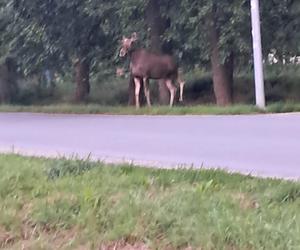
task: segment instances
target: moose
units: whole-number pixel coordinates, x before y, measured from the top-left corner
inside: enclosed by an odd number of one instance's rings
[[[150,52],[145,49],[138,48],[134,48],[134,42],[138,40],[137,34],[133,33],[130,38],[123,37],[121,44],[121,48],[119,54],[120,57],[124,57],[128,55],[130,59],[130,72],[135,84],[135,98],[136,108],[140,108],[139,96],[142,80],[144,87],[144,91],[148,107],[151,106],[149,84],[149,79],[163,79],[170,93],[170,106],[172,107],[177,88],[172,84],[176,81],[179,85],[180,89],[180,96],[179,101],[183,101],[183,89],[185,82],[181,79],[179,70],[177,65],[175,61],[170,55],[158,54]]]

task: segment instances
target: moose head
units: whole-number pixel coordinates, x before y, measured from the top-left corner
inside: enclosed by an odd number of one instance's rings
[[[132,34],[130,38],[126,38],[124,35],[121,42],[121,48],[119,54],[120,57],[122,57],[126,56],[132,47],[133,43],[138,40],[137,33],[136,32],[132,33]]]

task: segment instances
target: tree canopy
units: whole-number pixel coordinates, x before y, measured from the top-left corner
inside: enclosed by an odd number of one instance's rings
[[[199,66],[212,70],[217,103],[224,105],[231,103],[232,76],[234,67],[251,64],[252,56],[250,17],[250,4],[248,0],[227,0],[221,1],[211,0],[89,0],[3,0],[0,4],[0,55],[13,54],[18,58],[23,70],[27,74],[48,68],[59,70],[65,67],[73,67],[77,73],[78,100],[83,100],[89,91],[89,86],[88,76],[91,71],[98,71],[106,67],[111,67],[118,62],[117,54],[120,38],[136,31],[146,47],[152,46],[155,39],[160,42],[162,51],[174,54],[184,68],[189,69]],[[300,52],[300,3],[296,0],[271,0],[261,1],[262,31],[264,54],[266,58],[271,49],[275,49],[279,55],[295,55]],[[152,7],[149,19],[149,10],[150,2]]]

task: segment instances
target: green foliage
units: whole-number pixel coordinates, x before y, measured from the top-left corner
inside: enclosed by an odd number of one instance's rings
[[[300,185],[298,184],[292,185],[292,186],[284,184],[283,183],[280,187],[280,189],[276,190],[276,192],[270,194],[270,202],[274,202],[285,203],[294,202],[300,199]]]
[[[78,159],[70,160],[65,159],[67,160],[60,159],[62,160],[53,161],[51,166],[46,169],[47,175],[49,179],[54,179],[70,175],[75,175],[73,176],[79,175],[96,167],[96,164],[89,162],[89,158],[83,160]]]
[[[75,57],[82,56],[103,61],[108,60],[108,66],[116,57],[116,47],[122,34],[129,34],[134,31],[138,32],[141,38],[147,37],[148,33],[144,21],[146,0],[114,1],[65,1],[43,1],[5,0],[0,7],[2,19],[10,20],[11,26],[2,21],[1,27],[8,27],[8,31],[13,34],[11,43],[12,47],[22,57],[25,66],[33,65],[58,67],[62,64],[68,64]],[[249,1],[221,1],[207,0],[197,1],[191,0],[177,1],[164,0],[159,2],[162,15],[170,21],[170,26],[164,37],[165,41],[172,43],[177,55],[191,66],[195,64],[207,64],[210,56],[209,40],[210,26],[213,22],[219,33],[219,46],[224,60],[233,50],[237,56],[249,59],[252,48],[251,44],[250,11]],[[290,0],[281,1],[274,0],[261,2],[262,14],[263,41],[266,55],[271,49],[277,49],[280,53],[291,54],[298,52],[299,16],[300,7],[298,1]]]
[[[174,40],[181,54],[183,60],[190,65],[197,64],[207,64],[211,56],[210,39],[211,25],[215,26],[219,34],[219,40],[218,44],[221,52],[223,62],[232,51],[237,55],[249,54],[251,49],[250,38],[250,26],[249,5],[249,1],[200,1],[186,0],[184,1],[176,1],[168,4],[165,8],[165,13],[171,17],[171,26],[168,32],[167,39]]]
[[[116,64],[124,64],[123,60],[118,57],[118,49],[122,35],[128,35],[135,31],[138,33],[142,46],[147,47],[150,33],[145,22],[147,0],[118,0],[114,1],[84,0],[31,0],[3,0],[0,4],[0,57],[4,57],[10,54],[14,54],[20,63],[21,68],[25,75],[33,75],[40,74],[46,69],[51,68],[61,74],[70,75],[74,61],[78,59],[90,61],[91,77],[102,75],[107,81],[117,82],[114,76]],[[218,36],[218,47],[222,64],[233,51],[235,60],[235,69],[239,70],[247,68],[252,65],[252,51],[250,19],[250,1],[244,0],[223,1],[209,0],[159,0],[161,14],[167,22],[167,28],[165,33],[162,37],[165,46],[175,54],[184,69],[193,70],[201,67],[206,71],[210,71],[211,43],[212,26],[216,29]],[[299,53],[300,25],[298,16],[300,15],[300,4],[295,0],[271,0],[261,2],[262,34],[265,59],[271,50],[276,50],[276,54],[279,58],[294,56]],[[102,90],[101,98],[106,95],[113,96],[108,87]],[[113,98],[120,98],[120,103],[125,103],[123,96],[117,95]],[[95,101],[95,96],[91,96],[91,100]],[[109,104],[113,104],[110,100]]]
[[[211,25],[214,24],[219,34],[219,39],[218,44],[223,62],[232,50],[233,51],[237,62],[246,66],[251,62],[252,48],[250,9],[250,1],[243,0],[227,1],[216,1],[212,0],[196,1],[192,0],[176,1],[169,1],[165,0],[162,5],[165,15],[171,17],[171,26],[167,33],[166,40],[173,40],[176,45],[177,53],[190,67],[196,64],[207,64],[210,57],[210,42],[209,40]],[[262,34],[264,53],[265,57],[269,53],[271,49],[276,49],[280,55],[296,55],[299,51],[299,46],[300,22],[299,18],[300,12],[300,5],[298,1],[290,0],[281,1],[273,0],[271,1],[261,1]]]
[[[45,1],[41,2],[37,0],[29,2],[25,1],[12,0],[12,4],[14,8],[16,32],[20,32],[13,42],[13,49],[19,55],[23,55],[24,60],[23,62],[27,67],[31,67],[48,68],[46,67],[58,68],[64,65],[69,65],[74,60],[78,58],[90,61],[96,58],[103,60],[111,57],[114,52],[118,30],[118,20],[112,15],[116,10],[117,2],[104,1],[98,4],[98,8],[99,12],[92,11],[91,1]]]
[[[284,55],[291,55],[293,56],[300,53],[300,45],[299,41],[300,37],[300,5],[299,1],[291,0],[272,0],[268,1],[263,1],[261,4],[262,30],[263,46],[266,55],[272,49],[276,49],[277,53],[282,57]]]
[[[9,9],[6,7],[6,3],[5,1],[1,1],[0,6],[0,61],[2,61],[2,58],[6,56],[8,52],[7,39],[7,35],[8,31],[7,28],[9,24],[11,21],[11,17]]]

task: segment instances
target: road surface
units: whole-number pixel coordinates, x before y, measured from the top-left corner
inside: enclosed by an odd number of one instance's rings
[[[150,165],[158,167],[202,167],[224,168],[231,171],[262,176],[296,179],[300,179],[300,114],[221,116],[121,116],[99,115],[59,115],[20,113],[0,113],[0,152],[9,152],[13,151],[22,154],[52,156],[69,156],[73,155],[84,157],[91,153],[92,158],[114,162],[130,161],[136,164]]]

